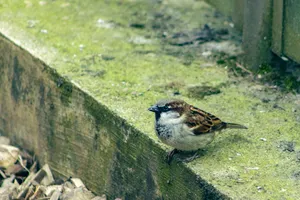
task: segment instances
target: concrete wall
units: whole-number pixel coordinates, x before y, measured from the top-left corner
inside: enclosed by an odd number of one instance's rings
[[[90,189],[98,194],[107,194],[110,200],[119,197],[123,199],[175,199],[179,196],[185,199],[216,199],[222,197],[210,186],[205,184],[194,174],[182,165],[171,167],[164,161],[164,151],[148,138],[90,96],[61,76],[53,69],[21,48],[15,45],[7,39],[0,35],[0,134],[9,136],[13,142],[34,153],[42,164],[48,163],[56,176],[65,177],[80,177]]]

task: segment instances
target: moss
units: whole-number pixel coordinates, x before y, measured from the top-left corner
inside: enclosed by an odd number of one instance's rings
[[[272,66],[269,64],[263,64],[259,66],[258,71],[257,73],[260,74],[264,74],[272,72]]]
[[[44,71],[49,74],[51,78],[55,83],[60,92],[60,98],[61,102],[65,105],[69,105],[71,103],[71,99],[72,95],[73,87],[72,83],[66,78],[61,76],[55,69],[50,68],[44,64]]]
[[[219,66],[205,66],[206,61],[201,56],[201,47],[176,47],[168,45],[163,38],[184,30],[200,29],[205,23],[210,22],[215,26],[222,24],[225,20],[216,21],[212,14],[214,10],[202,2],[189,0],[184,2],[172,1],[164,2],[158,1],[153,4],[137,1],[92,1],[88,3],[77,1],[64,4],[59,1],[47,1],[45,5],[40,5],[40,1],[20,2],[15,0],[3,2],[0,8],[1,20],[5,20],[19,30],[9,34],[29,35],[33,40],[41,42],[43,47],[55,47],[58,56],[48,62],[58,71],[46,67],[61,95],[59,99],[64,105],[71,106],[76,89],[67,80],[59,75],[66,76],[92,95],[84,97],[84,109],[94,118],[97,125],[96,134],[90,138],[100,141],[106,141],[112,138],[113,142],[103,157],[115,156],[113,162],[98,168],[105,172],[97,174],[95,170],[85,171],[87,177],[103,180],[111,179],[116,185],[106,190],[112,196],[123,195],[130,198],[149,190],[149,198],[154,197],[153,184],[158,184],[160,188],[156,192],[157,196],[168,200],[183,194],[180,188],[191,187],[185,198],[203,197],[209,199],[230,197],[234,199],[241,198],[264,199],[296,198],[298,194],[297,186],[298,182],[294,179],[299,163],[296,158],[296,153],[299,149],[296,142],[294,153],[282,152],[276,147],[280,141],[299,141],[299,130],[294,113],[289,112],[298,100],[291,94],[282,95],[276,90],[259,84],[239,80],[229,81],[228,70]],[[153,115],[146,109],[159,98],[173,97],[178,90],[176,96],[219,117],[225,121],[240,123],[249,127],[248,131],[229,130],[221,134],[203,151],[203,155],[195,161],[187,164],[188,169],[175,162],[169,167],[164,162],[164,151],[153,147],[158,144],[163,150],[169,148],[158,142],[153,129]],[[60,149],[61,146],[53,146],[55,138],[55,121],[58,116],[55,102],[51,101],[48,108],[50,114],[48,120],[50,129],[47,134],[49,147]],[[196,85],[203,86],[207,84],[210,88],[219,88],[223,92],[212,95],[206,95],[202,98],[189,97],[186,88]],[[102,146],[94,142],[89,152],[91,155],[98,155],[104,152],[94,150]],[[263,104],[259,96],[268,96],[277,94],[281,95]],[[109,177],[103,176],[110,167],[118,169]],[[145,24],[144,28],[135,28],[129,25],[137,22]],[[195,174],[199,175],[198,187],[188,181],[195,179]],[[55,91],[50,91],[45,86],[45,93],[49,99]],[[137,176],[138,183],[127,182],[132,176]],[[71,126],[71,115],[66,115],[66,125]],[[113,127],[111,131],[122,134],[107,134],[106,127]],[[97,185],[88,186],[99,192],[104,191]],[[36,20],[37,24],[28,27],[29,20]],[[280,105],[285,110],[273,108],[274,103]],[[286,80],[286,86],[291,87],[293,80]],[[140,38],[144,43],[138,43],[132,38]],[[234,57],[227,57],[233,63],[237,62]],[[137,174],[128,173],[132,169],[137,169]],[[176,176],[185,181],[176,182]],[[100,71],[106,72],[102,75],[95,75]],[[118,180],[123,187],[118,188]],[[106,28],[99,23],[104,21]],[[144,152],[148,149],[156,149],[152,151]],[[88,160],[93,163],[93,156]],[[124,188],[128,184],[132,188]],[[126,159],[130,152],[131,158]],[[40,46],[34,46],[38,51]],[[48,55],[41,55],[42,59]],[[257,190],[264,187],[263,191]],[[266,141],[260,139],[265,137]]]
[[[39,92],[40,100],[40,106],[44,106],[45,104],[45,87],[42,81],[41,80],[39,84],[40,86]]]
[[[11,94],[15,101],[17,102],[19,99],[22,92],[22,85],[21,79],[22,71],[22,67],[19,66],[18,58],[16,57],[14,57],[13,70],[13,79],[11,83],[12,83],[11,88],[12,93]]]
[[[0,61],[0,83],[2,84],[4,81],[3,80],[4,68],[4,64],[2,62],[4,61]]]
[[[63,103],[67,105],[70,104],[71,100],[72,92],[72,87],[73,87],[71,83],[62,78],[59,78],[57,81],[57,85],[61,90],[61,96],[60,98]]]
[[[52,102],[48,108],[48,112],[49,114],[47,118],[48,126],[49,124],[49,129],[47,129],[47,135],[46,133],[47,139],[48,150],[49,149],[55,149],[56,147],[55,143],[56,144],[54,140],[55,140],[55,135],[57,114],[57,109],[54,105],[53,101],[52,92],[50,88],[47,92],[47,99],[49,99],[49,102]],[[49,155],[51,159],[52,154],[49,154]],[[42,129],[41,131],[43,131]]]

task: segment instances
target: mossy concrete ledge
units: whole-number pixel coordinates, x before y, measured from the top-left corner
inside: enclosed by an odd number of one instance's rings
[[[164,151],[148,137],[129,124],[102,104],[73,84],[44,63],[2,36],[0,40],[0,81],[1,85],[0,90],[0,132],[10,137],[17,144],[33,152],[38,158],[42,165],[48,162],[55,173],[61,177],[80,177],[90,189],[99,194],[105,193],[111,199],[119,197],[123,199],[175,199],[179,197],[186,199],[194,199],[215,198],[223,196],[211,186],[207,184],[187,168],[182,165],[174,165],[168,166],[164,160]]]
[[[277,88],[229,76],[227,68],[210,63],[204,57],[210,55],[233,57],[239,49],[239,42],[230,38],[238,38],[230,27],[229,22],[203,1],[189,0],[181,1],[175,0],[161,1],[121,0],[100,1],[96,0],[80,1],[1,0],[0,8],[0,133],[8,136],[17,144],[35,153],[42,164],[48,162],[55,174],[64,177],[74,176],[81,178],[89,189],[98,194],[107,194],[108,198],[141,199],[299,199],[300,171],[300,111],[300,101],[297,95],[280,93]],[[146,109],[158,99],[175,96],[214,114],[226,121],[244,124],[249,130],[229,130],[219,134],[213,142],[200,152],[201,156],[191,163],[183,163],[178,161],[183,155],[176,155],[170,166],[164,161],[166,150],[172,149],[161,143],[155,135],[153,124],[154,116]],[[194,41],[205,23],[217,32],[230,33],[215,41],[210,41],[203,44]]]

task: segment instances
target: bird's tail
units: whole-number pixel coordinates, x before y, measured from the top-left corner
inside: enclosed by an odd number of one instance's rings
[[[225,124],[224,123],[224,128],[228,128],[239,129],[248,129],[246,126],[234,123],[230,123],[224,122]]]

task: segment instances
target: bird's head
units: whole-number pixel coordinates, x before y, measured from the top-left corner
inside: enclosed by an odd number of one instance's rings
[[[187,103],[181,100],[175,99],[162,99],[164,100],[159,100],[156,104],[152,105],[148,110],[155,113],[156,119],[157,120],[169,120],[178,118],[182,116],[186,110],[186,109],[188,105]]]

